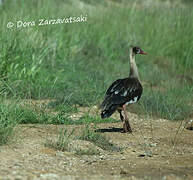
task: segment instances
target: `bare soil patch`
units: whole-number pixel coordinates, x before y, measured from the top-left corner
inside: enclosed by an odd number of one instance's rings
[[[169,179],[193,179],[193,131],[186,129],[184,122],[172,122],[167,120],[161,119],[156,120],[147,118],[144,119],[130,113],[130,119],[133,130],[133,134],[129,134],[121,133],[122,123],[115,123],[97,124],[97,129],[98,133],[104,134],[109,138],[111,142],[122,148],[123,150],[119,152],[111,152],[103,150],[97,147],[100,151],[100,155],[77,155],[72,152],[64,152],[49,148],[44,146],[47,139],[52,139],[56,138],[61,128],[66,127],[70,130],[76,127],[76,133],[81,132],[84,127],[84,125],[37,125],[20,125],[17,129],[16,136],[11,144],[0,147],[0,157],[1,161],[0,166],[0,179]],[[84,141],[73,141],[72,145],[82,146],[87,148],[95,146],[92,143]]]

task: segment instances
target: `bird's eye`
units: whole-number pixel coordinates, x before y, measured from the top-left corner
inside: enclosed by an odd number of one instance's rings
[[[138,55],[140,53],[140,49],[137,49],[136,52]]]

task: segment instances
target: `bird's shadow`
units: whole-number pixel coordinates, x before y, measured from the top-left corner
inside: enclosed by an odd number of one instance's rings
[[[99,132],[103,133],[108,132],[123,132],[123,128],[120,128],[111,127],[107,128],[104,128],[95,130],[95,132]]]

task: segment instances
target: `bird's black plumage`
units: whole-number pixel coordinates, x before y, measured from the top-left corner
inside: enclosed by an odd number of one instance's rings
[[[131,46],[130,49],[130,73],[128,78],[120,79],[117,80],[113,82],[109,88],[107,89],[104,100],[101,105],[101,110],[102,108],[101,114],[101,118],[105,118],[110,117],[116,110],[120,113],[120,118],[123,122],[123,132],[132,132],[131,125],[130,127],[129,119],[127,114],[126,105],[130,104],[135,103],[139,100],[142,94],[143,89],[139,79],[138,69],[136,64],[135,61],[135,56],[138,54],[146,55],[147,53],[143,51],[140,47],[136,46]],[[122,114],[122,110],[123,112],[125,114]]]
[[[109,117],[120,107],[121,107],[126,104],[131,104],[136,102],[140,99],[143,89],[138,79],[134,77],[128,77],[130,78],[119,79],[113,82],[109,88],[107,90],[105,96],[105,98],[101,105],[102,112],[101,113],[101,118],[105,118]]]

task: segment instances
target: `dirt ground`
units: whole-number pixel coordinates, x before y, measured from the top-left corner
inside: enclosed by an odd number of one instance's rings
[[[72,180],[87,179],[103,179],[107,180],[112,179],[130,179],[134,180],[143,179],[159,179],[163,180],[184,179],[193,179],[193,131],[186,129],[184,122],[172,122],[167,120],[161,119],[138,118],[138,116],[130,113],[130,120],[133,130],[132,134],[121,133],[122,123],[117,123],[97,124],[97,131],[102,134],[104,134],[116,145],[124,149],[120,152],[112,152],[101,150],[99,155],[77,155],[72,152],[63,152],[51,148],[45,147],[46,140],[56,138],[60,129],[65,126],[69,129],[76,128],[78,132],[83,129],[84,125],[72,125],[68,126],[64,125],[41,125],[37,124],[21,125],[17,128],[17,132],[11,144],[0,147],[0,179],[27,179],[31,180],[46,179],[68,179]],[[89,142],[77,140],[72,142],[73,145],[80,144],[88,148],[93,144]]]

